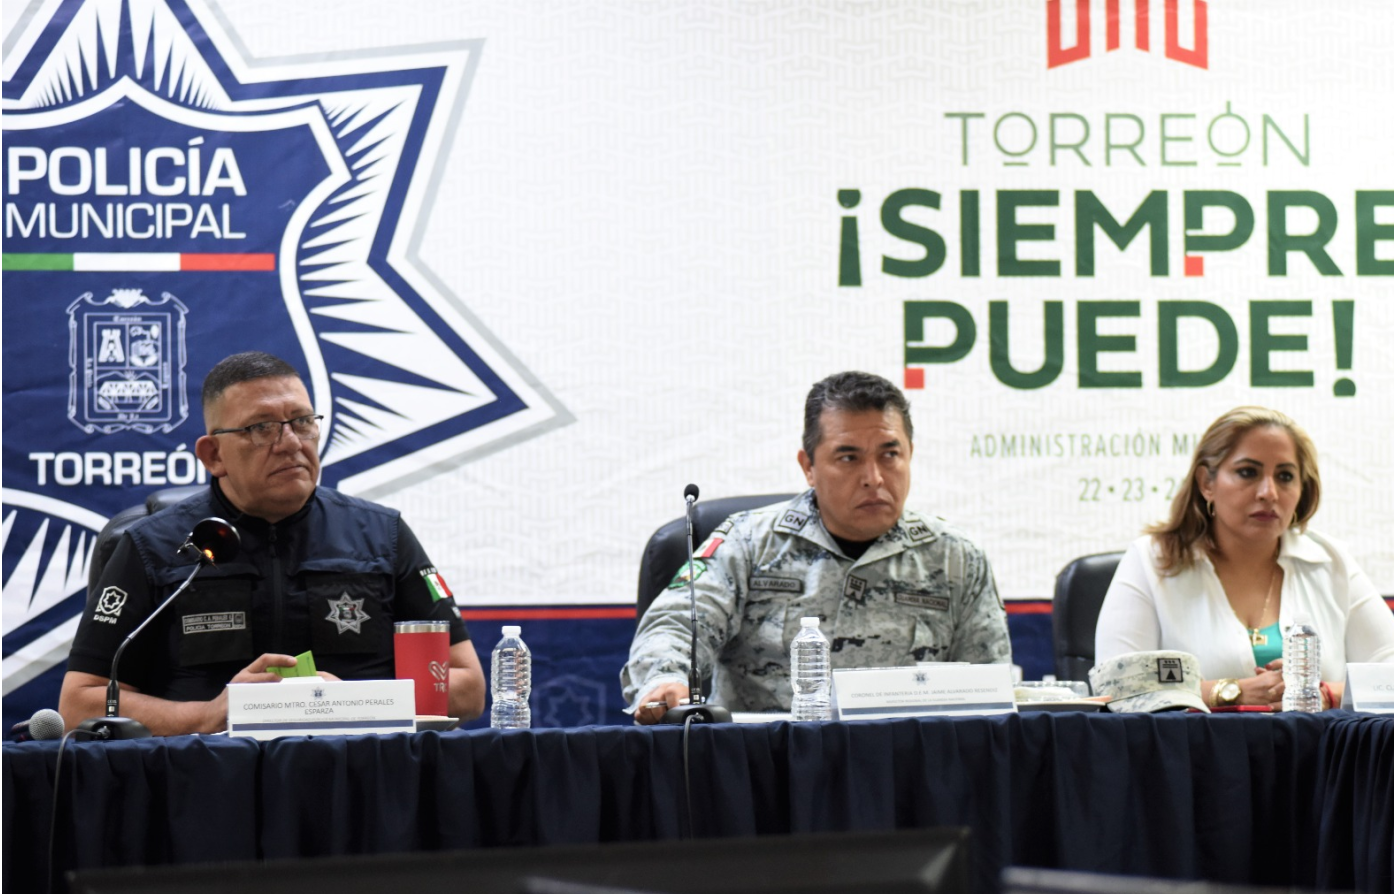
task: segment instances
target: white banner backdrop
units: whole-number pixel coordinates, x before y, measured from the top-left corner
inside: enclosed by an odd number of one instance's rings
[[[463,605],[624,603],[632,600],[639,555],[651,530],[681,513],[683,485],[695,481],[705,497],[797,490],[802,401],[810,383],[835,370],[862,368],[909,387],[916,430],[912,506],[949,518],[981,540],[1006,597],[1048,597],[1056,571],[1073,556],[1121,547],[1164,512],[1196,437],[1217,414],[1244,402],[1280,407],[1308,428],[1321,452],[1324,498],[1314,526],[1347,542],[1383,593],[1394,593],[1394,410],[1393,196],[1388,154],[1394,8],[1381,0],[1152,1],[1145,30],[1125,0],[1113,40],[1106,1],[1061,4],[1057,57],[1083,56],[1050,67],[1050,5],[1044,0],[876,3],[424,2],[238,0],[213,11],[253,65],[483,40],[440,179],[421,214],[418,256],[440,290],[560,407],[559,423],[370,487],[343,486],[403,509]],[[1058,346],[1058,375],[1034,389],[1015,386],[989,349],[1006,337],[1009,367],[1029,374]],[[1141,227],[1123,250],[1105,230],[1131,222]],[[1043,338],[1043,322],[1057,305],[1062,327]],[[5,5],[5,31],[12,34],[23,8]],[[1087,56],[1079,49],[1081,11],[1088,8]]]

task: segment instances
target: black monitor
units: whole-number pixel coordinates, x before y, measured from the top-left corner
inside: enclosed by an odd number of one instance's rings
[[[968,829],[937,828],[879,833],[844,833],[524,848],[492,848],[461,851],[239,863],[90,870],[70,874],[70,891],[74,894],[394,894],[417,891],[467,891],[471,894],[693,894],[716,891],[722,894],[769,894],[773,892],[832,894],[965,894],[969,891]]]

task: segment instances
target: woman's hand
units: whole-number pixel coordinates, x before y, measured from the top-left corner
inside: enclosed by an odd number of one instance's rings
[[[1261,668],[1255,667],[1256,676],[1238,680],[1241,692],[1238,704],[1245,705],[1265,705],[1277,711],[1282,709],[1282,698],[1285,688],[1282,673],[1282,659],[1280,658]]]

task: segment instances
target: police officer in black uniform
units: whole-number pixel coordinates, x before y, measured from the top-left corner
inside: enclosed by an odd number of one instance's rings
[[[294,666],[296,654],[310,650],[322,675],[332,679],[386,679],[394,676],[393,623],[404,620],[441,620],[450,623],[450,714],[469,720],[483,713],[485,681],[477,653],[443,580],[397,511],[317,486],[319,422],[297,371],[282,360],[258,351],[228,357],[210,371],[201,394],[208,434],[197,441],[197,454],[213,478],[208,491],[134,524],[121,539],[80,619],[58,705],[68,727],[103,713],[112,656],[119,645],[186,577],[191,566],[174,551],[199,519],[219,515],[236,525],[242,538],[237,559],[209,568],[125,650],[119,670],[123,714],[142,721],[156,735],[219,731],[227,727],[226,684],[279,681],[267,668]]]

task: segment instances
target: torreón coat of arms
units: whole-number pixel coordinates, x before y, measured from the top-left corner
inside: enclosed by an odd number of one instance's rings
[[[128,429],[144,433],[170,432],[188,418],[185,365],[187,307],[176,297],[164,292],[154,301],[137,289],[117,289],[99,301],[88,291],[69,305],[69,374],[68,418],[86,433],[112,433]]]

